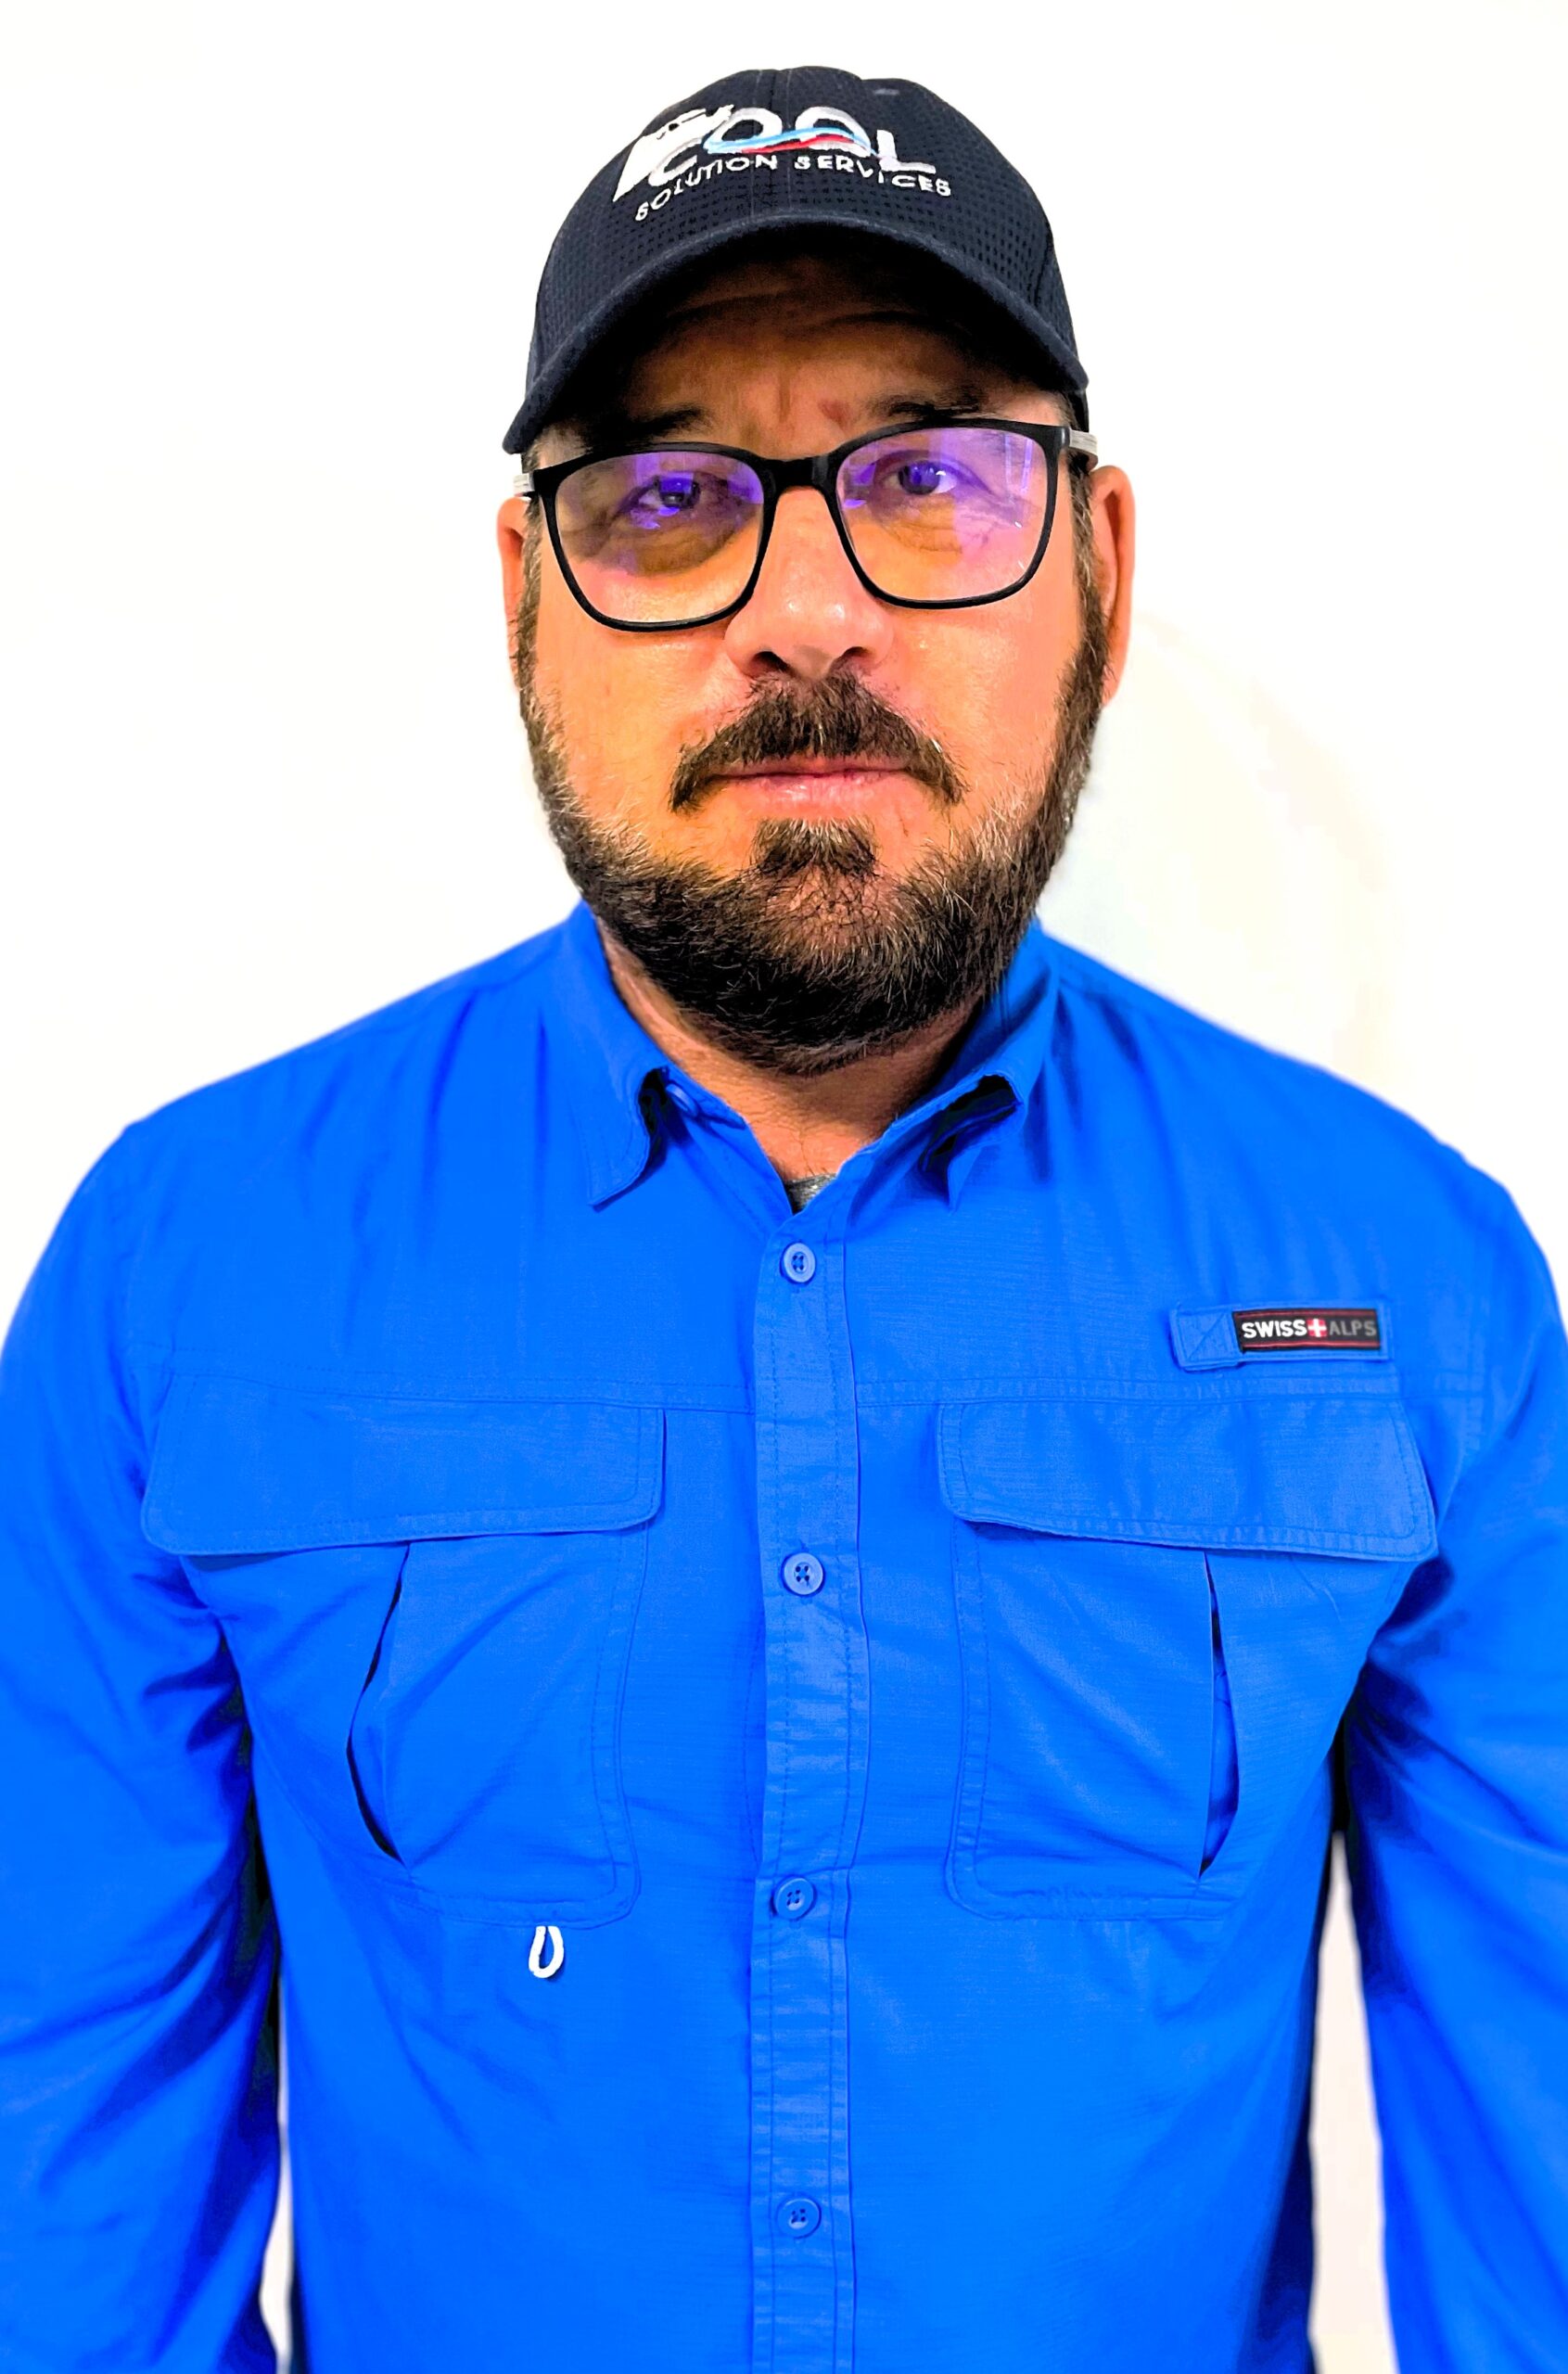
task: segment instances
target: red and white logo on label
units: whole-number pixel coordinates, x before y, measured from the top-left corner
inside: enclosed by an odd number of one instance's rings
[[[1243,1354],[1296,1350],[1382,1352],[1380,1313],[1373,1308],[1294,1307],[1231,1311],[1236,1346]]]

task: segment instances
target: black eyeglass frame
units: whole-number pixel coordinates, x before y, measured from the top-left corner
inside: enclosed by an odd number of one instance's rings
[[[734,615],[752,597],[770,542],[778,502],[784,491],[811,488],[822,495],[848,561],[863,587],[878,601],[911,609],[939,610],[982,606],[1021,592],[1036,574],[1048,548],[1056,512],[1061,459],[1098,458],[1098,441],[1090,432],[1060,425],[955,414],[889,426],[851,440],[825,453],[781,459],[705,440],[653,441],[593,453],[516,474],[513,490],[519,498],[542,502],[553,549],[566,582],[582,609],[598,622],[622,632],[680,632],[714,623]],[[884,592],[872,579],[856,554],[837,500],[836,480],[844,463],[860,449],[909,432],[952,428],[1001,430],[1023,436],[1039,446],[1049,461],[1047,502],[1037,547],[1026,568],[1007,585],[994,592],[943,601],[900,596]],[[744,588],[729,604],[698,617],[675,620],[624,619],[601,611],[582,592],[565,553],[556,517],[557,491],[572,475],[596,463],[663,453],[713,455],[742,463],[753,470],[762,488],[761,521],[755,560]]]

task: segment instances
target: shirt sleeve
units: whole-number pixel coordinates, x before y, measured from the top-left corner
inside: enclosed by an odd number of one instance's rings
[[[1373,1645],[1345,1729],[1347,1844],[1383,2151],[1388,2294],[1402,2374],[1541,2374],[1568,2366],[1568,1353],[1546,1265],[1507,1201],[1499,1197],[1466,1458],[1440,1527],[1438,1554],[1417,1573]]]
[[[117,1150],[110,1151],[75,1196],[27,1291],[0,1359],[0,2363],[13,2374],[258,2374],[276,2363],[258,2306],[259,2278],[277,2184],[274,1921],[256,1840],[244,1711],[223,1634],[174,1562],[153,1551],[142,1534],[143,1448],[124,1353],[122,1271],[113,1222]]]

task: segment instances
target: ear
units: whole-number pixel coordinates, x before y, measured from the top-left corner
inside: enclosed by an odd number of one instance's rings
[[[501,560],[508,633],[513,630],[523,596],[527,539],[531,530],[531,504],[513,495],[504,502],[497,516],[496,533]]]
[[[1090,480],[1096,571],[1106,624],[1107,652],[1103,697],[1108,701],[1117,690],[1125,669],[1131,622],[1131,599],[1135,557],[1135,504],[1130,483],[1121,468],[1110,466],[1094,468]]]

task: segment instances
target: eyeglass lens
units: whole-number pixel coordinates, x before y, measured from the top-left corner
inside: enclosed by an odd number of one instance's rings
[[[1003,429],[948,425],[895,431],[856,448],[840,466],[835,489],[839,515],[855,556],[873,587],[893,599],[940,604],[1006,593],[1026,576],[1040,549],[1051,505],[1052,458],[1033,439]],[[590,606],[619,622],[676,625],[720,612],[740,598],[755,567],[764,509],[764,490],[755,469],[733,457],[670,447],[590,462],[560,482],[555,522],[567,568]]]

